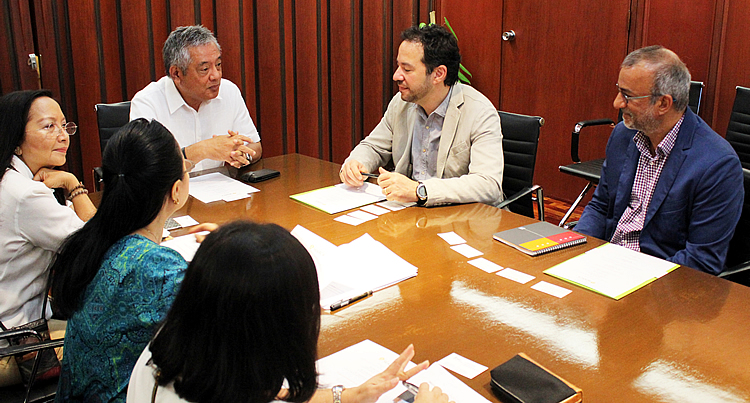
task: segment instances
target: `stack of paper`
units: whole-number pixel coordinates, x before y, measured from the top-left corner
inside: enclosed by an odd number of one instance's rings
[[[586,288],[617,300],[661,277],[680,266],[674,263],[641,253],[616,245],[608,243],[575,257],[544,271],[547,274]]]
[[[305,247],[311,255],[316,265],[321,296],[321,306],[325,309],[329,309],[332,304],[370,291],[374,292],[417,275],[418,268],[404,260],[381,243],[375,240],[368,234],[364,235],[349,243],[338,247],[321,237],[298,225],[291,232]]]
[[[384,200],[386,199],[378,185],[366,181],[363,186],[355,188],[344,184],[340,184],[289,196],[293,199],[328,213],[333,214]]]
[[[331,355],[318,360],[319,383],[322,388],[329,388],[335,385],[343,385],[346,389],[357,386],[383,371],[397,358],[398,354],[369,340],[365,340]],[[452,401],[463,403],[488,403],[490,402],[439,365],[432,366],[412,377],[409,382],[418,386],[423,382],[427,382],[433,387],[438,386],[447,394]],[[400,401],[396,398],[407,389],[400,383],[393,389],[383,394],[377,402],[382,403]],[[407,370],[416,365],[410,362],[406,365]]]
[[[220,200],[231,201],[248,197],[252,193],[257,192],[260,190],[241,182],[233,179],[219,173],[212,173],[190,178],[189,194],[204,203],[209,203]]]

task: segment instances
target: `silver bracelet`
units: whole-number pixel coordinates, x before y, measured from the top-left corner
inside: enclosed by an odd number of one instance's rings
[[[332,387],[333,401],[333,403],[341,403],[341,399],[344,388],[344,386],[342,385],[337,385]]]

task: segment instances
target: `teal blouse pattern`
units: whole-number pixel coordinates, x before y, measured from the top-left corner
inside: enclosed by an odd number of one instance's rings
[[[106,253],[99,271],[84,293],[81,308],[69,320],[66,327],[64,354],[56,401],[125,402],[129,378],[137,359],[154,334],[157,326],[165,317],[176,295],[183,278],[187,264],[180,254],[139,235],[129,235],[116,242]]]

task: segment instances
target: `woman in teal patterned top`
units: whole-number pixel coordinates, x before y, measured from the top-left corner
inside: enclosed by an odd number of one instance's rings
[[[139,119],[127,124],[111,138],[103,154],[104,193],[97,213],[85,226],[66,240],[52,266],[53,276],[51,288],[55,313],[68,320],[62,370],[56,401],[124,402],[130,374],[140,353],[154,334],[156,326],[165,316],[182,281],[187,264],[178,252],[159,245],[165,220],[186,203],[188,197],[189,161],[184,161],[179,147],[171,133],[158,122]]]

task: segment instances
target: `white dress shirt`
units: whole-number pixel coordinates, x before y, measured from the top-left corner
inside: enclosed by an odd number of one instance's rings
[[[216,135],[226,135],[230,129],[250,138],[255,142],[260,142],[260,137],[247,109],[245,102],[238,87],[228,80],[222,78],[218,96],[201,104],[197,112],[185,102],[171,78],[164,76],[159,81],[150,83],[142,90],[135,94],[131,102],[130,119],[143,118],[157,120],[170,130],[177,140],[181,147],[186,147],[203,140],[209,139]],[[222,165],[223,161],[205,160],[195,166],[195,170],[207,169]]]
[[[13,327],[39,319],[48,276],[48,265],[64,239],[71,233],[83,226],[83,223],[71,208],[60,205],[49,188],[41,182],[34,181],[32,172],[20,158],[14,156],[12,162],[13,169],[8,169],[0,182],[0,319],[7,328]]]

